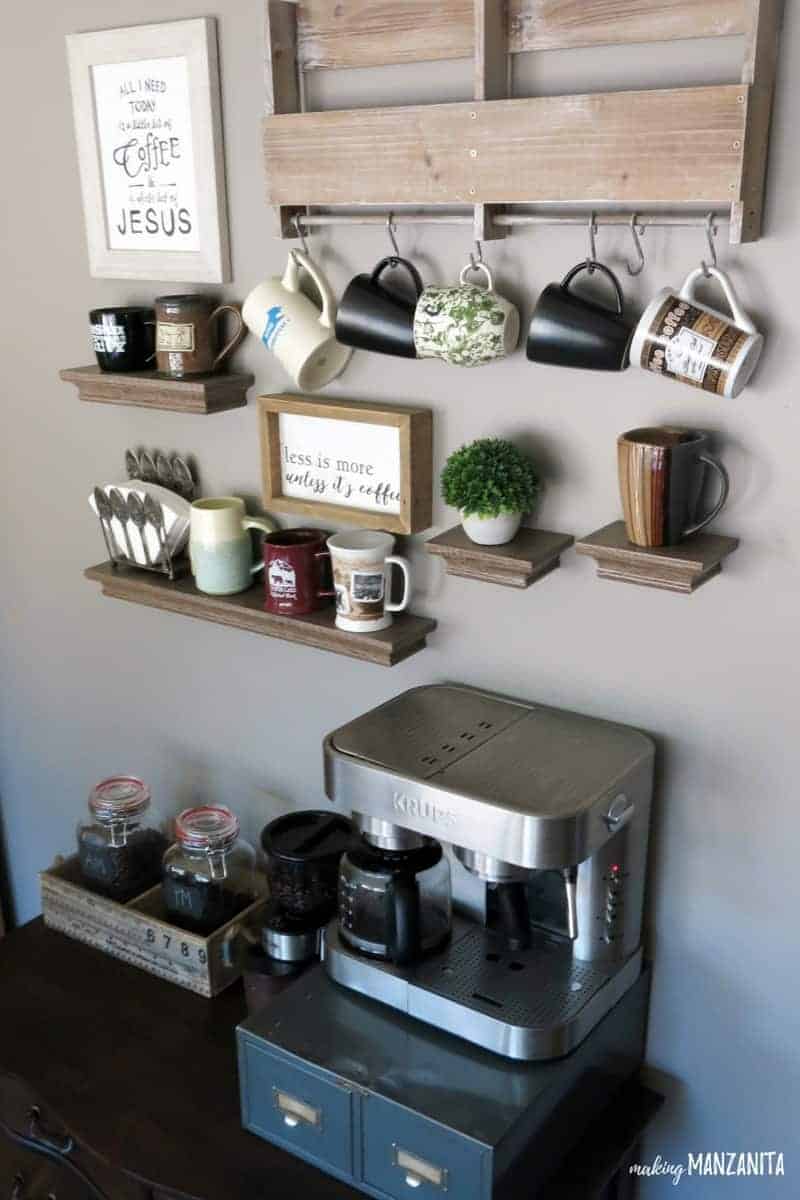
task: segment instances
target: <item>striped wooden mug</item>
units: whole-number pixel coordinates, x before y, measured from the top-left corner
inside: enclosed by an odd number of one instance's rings
[[[672,546],[708,525],[720,512],[729,495],[729,478],[723,465],[708,454],[708,436],[704,432],[673,427],[652,427],[632,430],[619,436],[617,443],[619,480],[627,537],[631,543],[644,547]],[[707,466],[716,472],[720,483],[720,496],[710,512],[702,518],[697,517]]]

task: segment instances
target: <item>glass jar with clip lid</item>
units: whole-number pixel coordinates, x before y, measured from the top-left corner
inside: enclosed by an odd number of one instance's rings
[[[235,814],[224,806],[201,806],[181,811],[175,822],[175,842],[164,855],[162,878],[163,897],[169,921],[189,931],[207,936],[230,921],[254,901],[258,892],[254,848],[240,836],[240,822]]]
[[[93,788],[88,801],[89,813],[78,824],[77,834],[78,856],[83,883],[89,890],[123,904],[158,884],[161,876],[161,861],[168,844],[161,819],[152,808],[150,790],[140,778],[125,775],[104,779]]]

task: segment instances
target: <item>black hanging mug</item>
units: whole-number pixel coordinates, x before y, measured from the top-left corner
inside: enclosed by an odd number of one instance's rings
[[[410,358],[417,358],[413,333],[416,304],[424,288],[421,277],[412,263],[402,257],[390,256],[379,261],[371,274],[358,274],[348,285],[339,303],[335,327],[336,338],[341,344],[385,354]],[[412,280],[416,294],[412,300],[387,290],[380,280],[386,268],[404,267]]]
[[[550,284],[541,293],[530,322],[526,350],[527,358],[533,362],[576,368],[610,371],[621,371],[629,365],[629,350],[634,328],[623,318],[623,295],[619,282],[611,270],[599,262],[586,260],[570,270],[560,284]],[[616,296],[616,310],[605,307],[570,290],[573,279],[584,270],[599,270],[612,282]]]

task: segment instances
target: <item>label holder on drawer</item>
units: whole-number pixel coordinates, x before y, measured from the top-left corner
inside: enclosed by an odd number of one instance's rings
[[[405,1181],[408,1186],[416,1189],[423,1183],[430,1184],[444,1192],[448,1190],[448,1170],[435,1165],[404,1149],[396,1143],[392,1143],[392,1165],[405,1174]]]
[[[272,1092],[273,1104],[282,1117],[285,1125],[289,1128],[295,1128],[299,1126],[321,1132],[323,1127],[323,1111],[278,1088],[273,1085]]]

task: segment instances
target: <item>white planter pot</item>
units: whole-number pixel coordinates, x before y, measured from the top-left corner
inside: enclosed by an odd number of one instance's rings
[[[481,545],[499,545],[507,543],[514,538],[520,527],[522,517],[522,513],[510,513],[502,514],[496,517],[485,518],[473,514],[468,515],[461,511],[462,525],[470,540]]]

